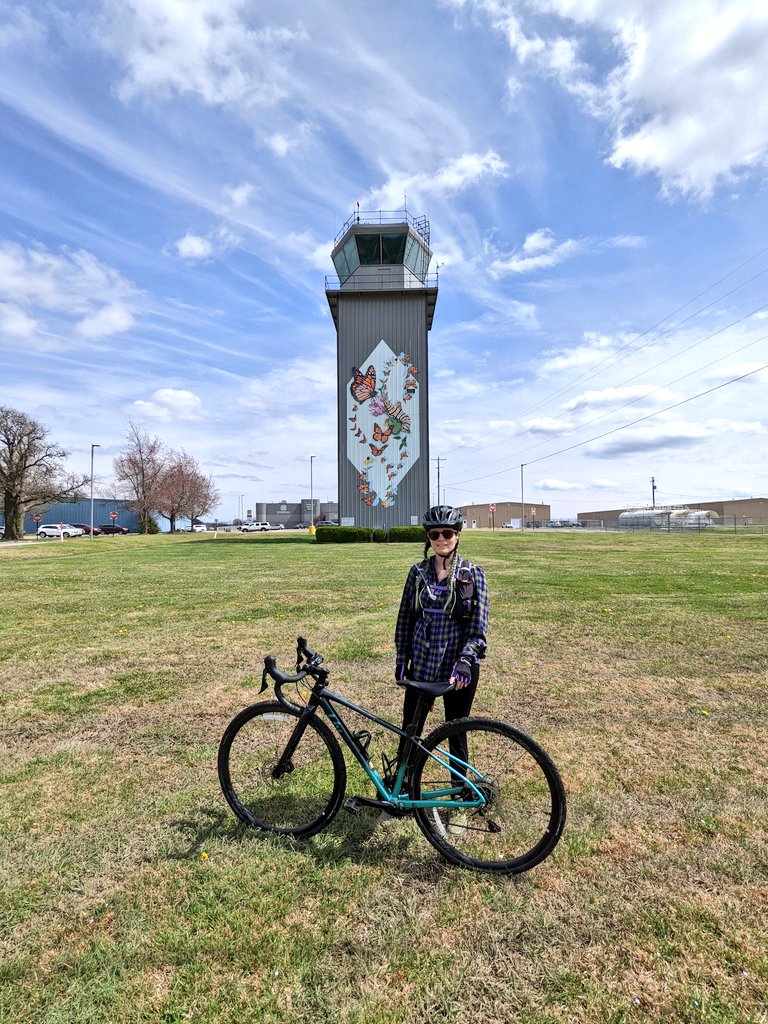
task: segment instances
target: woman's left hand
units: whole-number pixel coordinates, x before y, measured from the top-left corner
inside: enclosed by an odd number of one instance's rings
[[[471,681],[471,666],[466,659],[459,659],[454,666],[450,680],[455,689],[462,689],[469,685]]]

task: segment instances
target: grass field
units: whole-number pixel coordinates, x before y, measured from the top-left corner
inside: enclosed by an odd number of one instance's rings
[[[376,814],[339,815],[328,831],[302,845],[262,839],[238,826],[219,793],[215,765],[218,740],[232,714],[257,698],[262,655],[273,652],[288,671],[299,632],[326,655],[335,688],[388,717],[397,717],[392,634],[402,581],[418,550],[402,545],[316,545],[304,535],[124,537],[0,548],[1,880],[0,1020],[3,1024],[313,1022],[336,1024],[659,1022],[746,1024],[767,1021],[768,989],[768,765],[765,750],[768,697],[768,538],[727,533],[686,535],[519,534],[507,531],[466,536],[461,550],[487,570],[492,600],[490,645],[475,710],[507,718],[540,739],[560,768],[569,797],[569,825],[552,859],[517,880],[473,875],[442,864],[410,820],[377,824]]]

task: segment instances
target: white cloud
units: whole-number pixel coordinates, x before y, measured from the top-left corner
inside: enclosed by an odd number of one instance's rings
[[[162,388],[154,391],[150,401],[137,400],[132,404],[131,411],[132,415],[143,416],[162,421],[193,421],[201,419],[202,407],[202,402],[198,395],[191,391],[168,388]]]
[[[583,489],[583,485],[576,483],[568,482],[556,479],[547,478],[535,482],[533,486],[536,490],[561,492],[575,490],[579,490]]]
[[[0,243],[0,299],[6,299],[4,324],[12,323],[29,338],[34,330],[42,334],[50,332],[73,329],[76,334],[87,340],[128,330],[134,323],[131,304],[135,297],[135,287],[116,271],[85,250],[71,251],[63,248],[58,254],[40,245],[26,248],[16,243]]]
[[[579,410],[589,410],[605,408],[611,408],[628,404],[634,404],[643,399],[652,399],[653,404],[667,404],[673,401],[676,396],[666,388],[659,388],[653,385],[636,385],[587,391],[564,403],[563,409],[568,411]]]
[[[206,238],[201,236],[188,233],[174,243],[179,256],[183,259],[192,261],[209,259],[213,252],[213,247],[210,241]]]
[[[6,336],[12,339],[27,339],[33,336],[38,328],[37,322],[19,307],[15,304],[5,303],[0,303],[0,335]]]
[[[524,426],[531,434],[536,435],[550,436],[557,435],[572,428],[573,424],[564,420],[551,417],[538,417],[524,421]]]
[[[0,26],[0,50],[21,47],[36,43],[44,39],[46,32],[45,26],[31,15],[26,7],[19,5],[14,6],[3,4],[0,13],[6,18]]]
[[[246,182],[244,182],[237,186],[225,186],[223,192],[235,208],[239,209],[247,204],[254,190],[253,185]]]
[[[465,153],[448,161],[434,171],[408,175],[402,174],[392,174],[385,184],[371,192],[365,203],[367,209],[402,209],[403,197],[407,195],[409,204],[413,202],[424,204],[431,197],[446,196],[476,185],[485,178],[503,178],[508,170],[507,165],[496,152],[489,150],[484,153]]]
[[[554,267],[564,260],[584,250],[584,243],[574,240],[569,240],[556,244],[553,232],[549,229],[540,229],[526,237],[519,252],[511,255],[493,260],[489,268],[490,276],[497,278],[507,273],[524,273]]]
[[[624,235],[611,237],[601,240],[586,238],[576,240],[571,239],[558,243],[553,230],[549,228],[540,228],[527,235],[519,249],[511,254],[498,257],[491,262],[489,269],[491,276],[496,279],[508,273],[522,274],[553,267],[568,259],[585,252],[598,252],[605,249],[628,248],[639,248],[645,245],[646,241],[642,236]]]
[[[679,449],[699,445],[712,438],[713,430],[704,424],[682,421],[674,421],[628,428],[588,447],[588,453],[597,458],[613,458],[618,456],[667,449]]]
[[[281,131],[273,134],[266,140],[269,147],[276,155],[282,158],[298,149],[304,147],[311,134],[311,125],[306,122],[301,122],[290,132]]]
[[[217,228],[205,236],[188,233],[175,242],[174,246],[179,257],[190,262],[205,261],[215,256],[219,256],[229,250],[237,247],[241,241],[240,236],[227,224],[222,222]]]
[[[768,7],[763,4],[702,0],[670,3],[666,0],[549,0],[543,4],[511,6],[499,0],[468,0],[457,8],[479,11],[506,40],[518,68],[511,81],[531,73],[554,78],[594,116],[608,124],[613,139],[608,161],[615,167],[657,175],[665,191],[706,197],[721,183],[730,183],[746,172],[764,173],[768,156],[768,105],[755,100],[768,92]]]
[[[77,325],[76,331],[85,338],[92,339],[109,336],[126,331],[134,325],[134,319],[130,312],[123,304],[113,304],[99,310],[93,314],[82,319]]]
[[[116,0],[105,0],[102,20],[95,33],[99,42],[122,62],[125,72],[118,91],[126,101],[140,95],[195,95],[209,105],[274,104],[291,90],[290,69],[278,58],[286,46],[303,37],[303,33],[280,28],[251,28],[252,14],[246,0],[197,0],[193,3],[179,3],[174,0],[134,0],[129,4]]]
[[[703,378],[706,382],[716,384],[732,380],[750,374],[742,383],[752,382],[764,385],[768,383],[768,370],[763,362],[745,362],[730,364],[724,367],[713,369],[705,373]]]
[[[569,349],[556,350],[544,353],[544,358],[535,364],[535,371],[538,377],[548,377],[563,371],[574,369],[586,369],[606,359],[615,348],[615,342],[613,338],[597,334],[593,332],[584,332],[585,344]]]

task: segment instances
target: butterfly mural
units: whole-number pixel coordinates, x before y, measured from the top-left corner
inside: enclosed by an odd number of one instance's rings
[[[358,367],[352,367],[353,379],[349,389],[352,396],[357,402],[361,404],[367,401],[376,394],[376,371],[374,365],[370,364],[364,376]]]
[[[354,364],[348,382],[347,413],[349,428],[346,456],[358,470],[357,491],[362,502],[369,506],[392,507],[395,503],[399,483],[419,457],[419,371],[405,352],[395,353],[383,339],[360,364],[368,368],[364,371]],[[409,402],[407,414],[402,407]],[[410,456],[411,464],[404,462]]]

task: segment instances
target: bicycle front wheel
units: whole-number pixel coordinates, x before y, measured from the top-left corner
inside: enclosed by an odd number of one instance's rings
[[[229,723],[220,744],[218,758],[218,774],[223,793],[230,807],[243,822],[265,831],[300,838],[310,837],[326,827],[337,813],[343,799],[346,783],[346,767],[339,743],[325,722],[313,716],[300,724],[300,713],[275,702],[266,702],[246,708]]]
[[[454,788],[454,800],[466,801],[476,799],[476,794],[459,780],[443,765],[428,755],[432,752],[447,764],[449,753],[461,758],[481,774],[462,769],[462,774],[469,778],[486,799],[482,808],[451,808],[451,801],[446,800],[436,807],[416,809],[417,824],[429,842],[451,863],[474,870],[506,874],[515,874],[528,870],[546,858],[555,847],[563,831],[566,815],[565,792],[557,769],[543,748],[527,735],[504,722],[482,718],[468,718],[446,723],[435,730],[422,742],[427,751],[420,754],[413,770],[413,785],[415,798],[428,798],[430,792]]]

